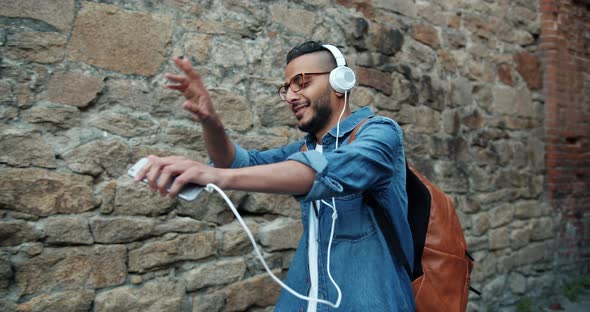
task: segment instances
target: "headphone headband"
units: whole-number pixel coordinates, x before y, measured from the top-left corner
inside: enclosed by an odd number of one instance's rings
[[[342,66],[346,66],[346,62],[343,55],[339,49],[335,46],[328,44],[324,44],[323,47],[327,49],[331,52],[335,59],[338,67]]]

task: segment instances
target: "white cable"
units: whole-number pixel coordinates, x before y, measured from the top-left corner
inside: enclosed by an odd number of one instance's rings
[[[257,255],[267,272],[273,279],[277,283],[286,290],[298,298],[303,300],[312,301],[319,303],[328,305],[334,308],[338,308],[341,300],[341,292],[337,285],[338,297],[336,304],[325,300],[304,296],[298,293],[285,284],[271,272],[271,271],[259,250],[254,238],[251,232],[243,220],[233,204],[226,194],[217,185],[210,183],[206,186],[205,190],[209,192],[217,191],[222,197],[228,205],[244,229],[252,244]],[[330,239],[328,250],[328,268],[329,266],[329,260],[331,241]],[[332,230],[333,235],[334,224],[336,219],[333,213]],[[334,282],[330,274],[329,269],[328,274],[333,283]]]

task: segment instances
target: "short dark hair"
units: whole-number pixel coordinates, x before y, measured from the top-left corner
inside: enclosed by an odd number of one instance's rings
[[[307,41],[295,47],[290,51],[288,53],[286,59],[286,64],[288,64],[294,59],[300,56],[311,53],[322,51],[328,51],[331,55],[331,53],[327,48],[323,47],[323,43],[320,41]],[[331,58],[332,66],[335,67],[337,65],[334,57]]]

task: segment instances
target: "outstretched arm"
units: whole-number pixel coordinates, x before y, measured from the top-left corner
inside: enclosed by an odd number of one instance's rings
[[[146,177],[151,190],[158,191],[163,196],[175,197],[184,184],[191,183],[202,185],[213,183],[223,189],[232,190],[239,190],[272,193],[282,193],[298,195],[305,194],[311,189],[316,175],[315,171],[308,166],[296,161],[288,161],[271,164],[233,169],[226,169],[214,168],[181,156],[159,157],[152,155],[148,157],[149,163],[141,169],[135,177],[135,181],[139,181]],[[169,190],[165,189],[171,177],[177,177]]]
[[[226,133],[223,125],[215,110],[208,91],[205,86],[199,74],[193,68],[189,60],[185,58],[174,57],[173,60],[178,68],[185,74],[183,75],[177,75],[168,73],[164,76],[176,84],[165,84],[166,88],[182,92],[186,100],[183,104],[182,107],[191,113],[194,119],[201,123],[203,130],[203,135],[208,154],[217,168],[226,168],[230,166],[235,154],[234,147]]]

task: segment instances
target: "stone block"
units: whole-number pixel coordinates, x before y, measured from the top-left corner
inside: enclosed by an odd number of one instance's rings
[[[490,224],[492,228],[496,228],[505,225],[509,223],[513,220],[514,216],[514,206],[511,204],[504,204],[494,208],[490,210],[489,215],[490,213]]]
[[[455,164],[449,161],[436,161],[434,164],[434,172],[432,176],[431,181],[435,182],[437,186],[446,192],[466,192],[469,184],[468,179],[464,171],[460,170],[457,164]]]
[[[217,250],[217,242],[213,231],[191,234],[180,234],[176,237],[170,240],[149,242],[137,249],[129,251],[129,271],[140,273],[160,268],[178,261],[197,260],[205,258],[216,254]]]
[[[525,88],[521,88],[517,89],[504,86],[495,86],[493,89],[494,100],[491,107],[494,112],[511,116],[530,117],[538,117],[532,100],[530,91]]]
[[[535,219],[531,221],[531,239],[534,241],[540,240],[544,240],[555,237],[555,230],[553,220],[553,218],[549,217],[544,217],[539,219]]]
[[[509,228],[505,227],[502,228],[494,229],[489,230],[489,249],[491,250],[495,250],[510,247],[510,232]]]
[[[209,229],[209,223],[203,222],[187,217],[175,217],[175,218],[167,220],[163,222],[156,225],[153,231],[154,235],[158,236],[161,235],[172,232],[181,233],[196,233],[205,230]]]
[[[81,115],[79,110],[74,107],[56,104],[42,102],[23,112],[21,117],[25,120],[30,123],[44,125],[42,126],[47,126],[51,129],[69,129],[80,125]]]
[[[210,58],[208,62],[227,69],[238,67],[245,67],[253,56],[252,54],[259,52],[251,50],[252,47],[248,47],[246,42],[231,38],[226,38],[219,40],[214,40],[211,45]],[[208,71],[211,69],[205,69],[200,72]],[[242,53],[236,53],[236,51],[240,51]]]
[[[102,92],[104,86],[103,79],[99,77],[86,75],[81,73],[71,72],[60,72],[62,71],[53,74],[48,84],[47,99],[52,102],[75,106],[78,107],[87,107],[96,98],[98,94]]]
[[[134,113],[130,114],[121,112],[109,111],[104,111],[89,118],[89,124],[96,127],[107,131],[113,134],[128,138],[151,135],[156,133],[159,126],[155,123],[151,117],[143,113]]]
[[[23,243],[31,242],[35,242],[39,240],[43,237],[43,232],[33,225],[35,224],[20,220],[12,220],[10,221],[0,221],[0,247],[15,246],[19,245]]]
[[[487,250],[489,245],[489,241],[487,236],[481,236],[477,237],[473,236],[466,236],[466,243],[468,247],[467,249],[472,252],[476,251]]]
[[[416,108],[416,120],[413,125],[413,129],[418,132],[423,133],[430,133],[430,134],[438,132],[441,130],[441,113],[429,107],[425,106],[420,106]]]
[[[411,0],[373,0],[373,7],[393,11],[409,17],[417,17],[417,10],[415,1]]]
[[[0,11],[2,16],[21,18],[28,18],[42,21],[57,28],[66,32],[70,31],[71,27],[70,26],[74,16],[74,0],[56,0],[52,1],[34,0],[21,0],[17,1],[4,1],[0,2]]]
[[[451,101],[450,105],[453,107],[466,107],[472,105],[473,102],[472,85],[467,79],[462,78],[458,78],[451,82]]]
[[[127,144],[119,141],[111,140],[97,140],[77,147],[63,154],[62,158],[66,161],[68,168],[75,172],[88,175],[97,176],[104,171],[111,177],[119,177],[126,174],[130,162],[131,154]]]
[[[539,202],[537,201],[529,200],[531,201],[520,201],[516,203],[515,204],[515,212],[514,216],[517,218],[522,219],[526,219],[534,217],[537,217],[541,215],[540,213],[541,207]]]
[[[247,150],[254,149],[262,151],[283,146],[288,144],[288,137],[284,136],[266,135],[254,135],[256,136],[248,135],[236,135],[231,137],[233,142],[234,141]]]
[[[61,248],[45,248],[42,253],[30,259],[15,264],[15,277],[18,295],[25,295],[56,290],[69,290],[85,288],[101,288],[119,285],[125,281],[127,275],[126,258],[126,247],[120,246],[67,247]]]
[[[442,34],[443,41],[446,48],[453,49],[462,49],[466,47],[467,42],[467,38],[464,32],[460,31],[456,29],[443,29]]]
[[[0,209],[4,209],[41,216],[47,216],[57,214],[70,214],[81,213],[93,209],[98,204],[93,196],[92,178],[88,176],[83,176],[72,174],[60,173],[39,169],[4,169],[0,171],[0,189],[4,190],[0,194]],[[36,194],[32,197],[30,194]]]
[[[371,68],[363,67],[356,67],[355,70],[356,77],[358,85],[363,86],[370,87],[375,89],[383,93],[388,96],[392,95],[393,87],[393,83],[392,74],[375,69]]]
[[[448,50],[442,49],[438,51],[438,57],[440,61],[441,67],[443,70],[449,73],[455,73],[458,69],[458,64],[456,59],[454,55]]]
[[[145,76],[151,76],[157,73],[167,56],[167,51],[173,29],[173,19],[169,16],[133,12],[121,9],[112,5],[89,2],[82,2],[76,17],[74,28],[68,47],[68,60],[78,61],[127,74],[137,74]]]
[[[222,234],[222,238],[220,242],[220,254],[223,256],[237,256],[246,254],[254,250],[248,237],[243,228],[238,221],[234,221],[234,222],[224,225],[219,228]],[[253,220],[248,218],[244,220],[254,237],[256,237],[259,225]]]
[[[152,235],[155,228],[155,222],[152,218],[130,217],[119,217],[101,218],[92,218],[89,222],[93,237],[97,243],[111,244],[118,243],[127,243],[143,239]]]
[[[184,285],[179,281],[169,278],[158,278],[137,287],[129,285],[118,287],[101,292],[96,295],[94,307],[94,311],[98,312],[125,311],[166,312],[170,312],[185,311],[185,302],[186,298]]]
[[[9,260],[7,258],[9,257],[0,257],[0,290],[4,291],[6,288],[7,290],[10,285],[10,280],[11,282],[13,276],[13,272],[11,264]],[[1,303],[0,307],[2,307]]]
[[[26,60],[39,63],[55,63],[63,60],[65,55],[65,49],[67,42],[67,36],[64,34],[48,32],[20,32],[7,36],[6,47],[6,57],[11,58]]]
[[[490,226],[490,222],[488,213],[486,212],[481,212],[473,216],[472,221],[472,233],[477,236],[480,236],[486,233]]]
[[[159,192],[151,192],[146,184],[142,182],[134,183],[130,178],[118,183],[114,200],[114,213],[117,215],[132,215],[155,216],[165,214],[173,208],[174,200],[167,197],[161,197]]]
[[[51,146],[37,133],[15,128],[10,128],[2,127],[0,133],[0,149],[2,152],[0,155],[0,163],[5,163],[11,166],[24,167],[33,165],[34,166],[50,168],[55,168],[57,164]]]
[[[193,306],[192,312],[201,312],[203,311],[218,312],[222,311],[226,298],[225,293],[222,291],[211,293],[200,293],[192,297],[192,308]]]
[[[182,146],[194,150],[205,151],[205,147],[202,135],[202,127],[194,122],[190,122],[182,120],[180,121],[171,120],[163,129],[160,135],[160,142],[174,146]]]
[[[230,285],[224,289],[227,295],[225,311],[245,311],[248,307],[255,306],[263,307],[275,304],[281,291],[281,287],[277,284],[266,273],[264,274],[258,275]],[[279,271],[272,272],[276,275],[280,273]]]
[[[46,220],[46,242],[52,244],[75,244],[88,245],[93,244],[94,240],[90,231],[87,218],[79,217],[51,217]]]
[[[498,275],[497,270],[498,259],[492,254],[484,251],[480,251],[473,254],[473,255],[476,260],[477,269],[474,269],[472,273],[472,281],[477,282],[482,282],[489,277]]]
[[[301,223],[296,220],[288,218],[277,218],[271,222],[260,226],[257,232],[256,238],[265,249],[269,251],[274,251],[286,249],[293,249],[297,248],[303,229]]]
[[[249,212],[260,214],[267,213],[277,214],[294,218],[298,218],[300,215],[300,207],[298,202],[290,195],[267,194],[263,193],[250,193],[246,199],[243,206],[243,209]]]
[[[177,204],[176,210],[179,215],[189,216],[195,219],[208,222],[212,222],[220,225],[229,223],[234,219],[234,215],[228,207],[225,201],[217,194],[202,192],[197,198],[197,199],[191,202],[180,200]],[[241,207],[247,193],[238,191],[229,191],[225,192],[236,207]]]
[[[95,294],[94,290],[80,289],[81,290],[62,291],[36,296],[25,302],[17,305],[17,311],[43,312],[48,311],[88,311],[91,309]]]
[[[207,60],[209,56],[209,50],[211,49],[212,41],[210,35],[202,34],[195,34],[187,33],[184,42],[184,49],[186,56],[194,58],[198,62],[203,62]]]
[[[412,27],[412,37],[416,40],[434,49],[438,49],[440,46],[440,40],[438,30],[434,27],[430,25],[426,24],[417,24]]]
[[[305,10],[293,8],[289,8],[288,6],[280,5],[270,5],[270,12],[273,23],[276,23],[285,27],[288,31],[300,34],[306,36],[310,36],[314,29],[315,23],[318,19],[315,13]]]
[[[163,116],[170,117],[171,115],[185,117],[189,115],[181,107],[183,96],[176,91],[163,88],[164,82],[159,82],[157,86],[151,84],[147,81],[139,79],[119,79],[110,77],[105,82],[105,89],[108,90],[97,99],[98,105],[115,106],[119,106],[128,108],[132,111],[137,112],[149,113],[155,116]],[[177,69],[169,69],[170,72],[175,72]]]
[[[517,294],[524,294],[526,291],[526,279],[523,275],[516,272],[511,272],[508,277],[508,281],[507,281],[511,291]]]
[[[243,131],[251,129],[253,126],[253,114],[247,100],[243,97],[227,90],[217,88],[209,90],[212,101],[215,103],[215,108],[226,128],[236,131]]]
[[[517,264],[520,266],[531,264],[550,259],[547,256],[548,253],[552,253],[551,243],[547,242],[539,242],[537,243],[532,243],[517,251],[516,254]]]
[[[531,228],[528,226],[523,227],[525,228],[513,229],[510,234],[511,247],[514,249],[519,249],[529,244],[531,237]]]
[[[403,45],[404,41],[404,36],[400,30],[393,28],[381,25],[380,25],[372,30],[373,35],[371,40],[373,45],[380,54],[392,56],[396,54],[400,51]]]
[[[200,265],[194,269],[188,271],[182,274],[186,284],[187,291],[194,291],[206,287],[232,283],[242,278],[246,271],[246,266],[243,257],[227,259]]]
[[[486,293],[493,297],[498,298],[502,296],[504,294],[508,287],[507,283],[507,276],[505,275],[498,275],[491,279],[491,281],[487,282],[484,286],[482,290],[482,293]]]

